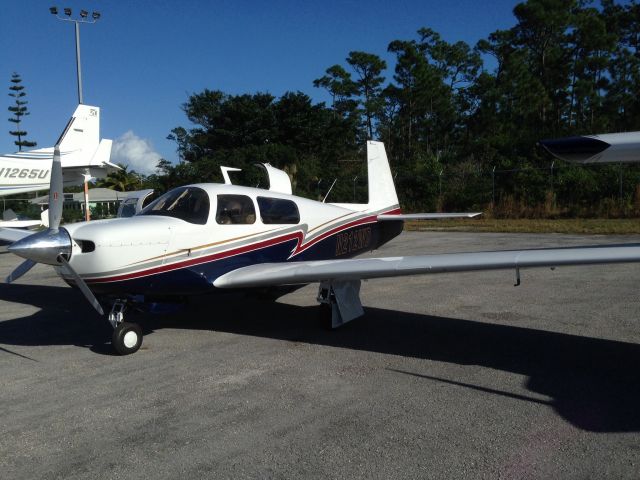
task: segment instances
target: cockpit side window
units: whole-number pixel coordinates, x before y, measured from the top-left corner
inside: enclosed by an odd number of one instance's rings
[[[300,215],[297,205],[291,200],[267,197],[257,197],[258,204],[263,224],[298,224],[300,221]]]
[[[243,195],[234,195],[226,194],[217,196],[217,201],[216,222],[219,224],[253,224],[256,220],[255,208],[253,202],[250,197]]]
[[[141,211],[139,215],[157,215],[174,217],[191,223],[203,225],[207,223],[210,208],[209,195],[203,190],[196,187],[180,187],[168,192],[150,204]]]

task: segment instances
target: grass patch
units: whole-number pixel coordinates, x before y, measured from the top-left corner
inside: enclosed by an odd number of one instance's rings
[[[554,233],[577,234],[640,234],[640,219],[486,219],[459,219],[424,221],[410,221],[405,223],[405,229],[411,231],[450,231],[473,232],[522,233]]]

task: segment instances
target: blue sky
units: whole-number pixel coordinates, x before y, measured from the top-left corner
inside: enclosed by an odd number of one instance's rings
[[[73,24],[57,20],[49,11],[49,6],[70,7],[77,13],[80,9],[101,11],[102,17],[95,25],[81,25],[81,42],[84,103],[102,107],[102,137],[119,141],[116,160],[129,160],[137,170],[144,170],[141,159],[151,162],[159,156],[176,161],[175,146],[165,138],[174,126],[190,126],[180,108],[190,94],[209,88],[235,94],[265,91],[277,96],[287,91],[302,91],[317,101],[328,101],[324,92],[313,87],[312,80],[323,75],[325,69],[336,63],[343,63],[350,50],[362,50],[383,56],[389,64],[387,79],[393,75],[393,60],[385,51],[391,40],[415,38],[418,28],[430,26],[450,42],[463,40],[472,45],[495,30],[508,28],[516,23],[511,11],[518,1],[496,0],[485,3],[471,0],[439,1],[423,0],[369,1],[339,0],[309,2],[289,0],[253,1],[101,0],[66,0],[62,3],[38,0],[11,1],[2,0],[0,14],[0,86],[7,94],[11,74],[15,71],[22,75],[31,114],[24,121],[24,127],[39,147],[52,146],[77,104],[74,35]],[[0,96],[5,102],[0,139],[0,153],[15,151],[8,121],[10,97]]]

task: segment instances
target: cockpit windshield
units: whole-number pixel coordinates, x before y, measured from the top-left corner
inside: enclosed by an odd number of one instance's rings
[[[209,196],[204,190],[196,187],[181,187],[170,191],[163,195],[143,209],[139,215],[157,215],[174,217],[191,223],[205,225],[208,219],[210,207]]]

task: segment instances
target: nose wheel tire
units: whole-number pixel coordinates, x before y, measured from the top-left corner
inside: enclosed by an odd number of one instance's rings
[[[112,345],[116,352],[121,355],[128,355],[136,352],[141,346],[143,337],[141,328],[138,324],[123,322],[118,324],[113,333],[112,340]]]

